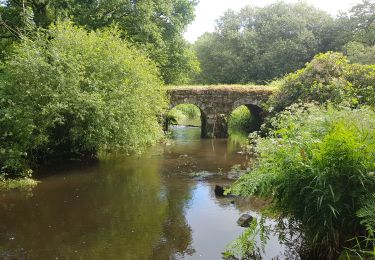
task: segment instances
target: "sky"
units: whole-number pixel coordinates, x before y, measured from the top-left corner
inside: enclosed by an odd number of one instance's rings
[[[215,28],[215,20],[221,16],[226,10],[230,9],[238,11],[243,7],[247,5],[262,7],[278,1],[276,0],[200,0],[195,12],[196,17],[194,22],[188,27],[184,35],[185,39],[192,43],[205,32],[212,32]],[[308,3],[335,16],[341,11],[346,11],[352,6],[363,1],[362,0],[304,0]],[[300,0],[284,0],[284,2],[297,2]]]

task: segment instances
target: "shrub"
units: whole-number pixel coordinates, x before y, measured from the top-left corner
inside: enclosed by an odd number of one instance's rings
[[[367,104],[375,107],[375,65],[368,65],[352,64],[346,68],[345,75],[346,79],[349,81],[352,86],[352,91],[351,95],[358,103],[363,104]]]
[[[369,64],[374,64],[375,62],[375,46],[369,46],[362,43],[357,42],[353,41],[355,42],[350,42],[344,46],[344,51],[348,57],[348,58],[352,63]]]
[[[286,216],[290,216],[301,224],[311,251],[318,256],[330,259],[336,257],[347,240],[357,235],[362,234],[365,229],[356,213],[363,205],[363,200],[375,191],[375,177],[373,173],[375,169],[375,112],[369,108],[364,108],[353,110],[345,108],[335,109],[330,106],[326,108],[311,105],[305,106],[294,105],[272,120],[273,129],[266,138],[256,138],[257,145],[256,150],[260,157],[255,168],[234,184],[233,191],[243,195],[257,195],[272,199],[274,209]]]
[[[270,105],[277,111],[281,111],[285,108],[297,102],[316,102],[323,104],[328,102],[336,104],[340,104],[344,103],[353,107],[359,104],[366,104],[371,105],[375,104],[375,66],[371,65],[350,64],[345,56],[341,53],[330,52],[316,55],[312,61],[306,64],[306,67],[294,73],[287,75],[282,81],[278,82],[279,90],[270,101]]]
[[[27,172],[32,164],[46,158],[64,155],[79,157],[84,156],[95,157],[99,151],[120,151],[126,153],[141,152],[146,146],[155,142],[161,135],[161,129],[157,121],[157,115],[161,114],[166,104],[164,90],[156,68],[145,56],[133,47],[119,38],[118,32],[114,29],[92,32],[88,32],[81,28],[73,26],[70,22],[62,22],[52,26],[47,33],[40,33],[33,39],[24,39],[15,49],[15,54],[5,64],[0,87],[0,164],[1,173],[14,175]]]

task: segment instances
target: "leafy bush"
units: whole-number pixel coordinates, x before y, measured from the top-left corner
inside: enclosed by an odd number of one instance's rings
[[[375,46],[368,46],[364,44],[357,42],[353,41],[355,42],[350,42],[344,46],[344,50],[349,59],[352,63],[369,64],[374,64],[375,62]]]
[[[368,108],[364,108],[353,110],[346,108],[334,109],[330,106],[326,108],[312,105],[304,106],[295,105],[272,120],[273,129],[266,138],[254,138],[257,145],[256,150],[260,157],[256,167],[250,172],[242,177],[233,187],[234,192],[244,195],[257,195],[272,199],[274,208],[282,214],[293,218],[301,224],[308,243],[315,254],[326,259],[332,259],[337,256],[340,250],[347,240],[357,235],[362,234],[365,229],[356,213],[363,205],[363,200],[375,192],[375,177],[373,173],[375,169],[375,112]]]
[[[161,114],[166,104],[165,93],[155,65],[133,47],[119,38],[118,32],[114,29],[92,32],[88,32],[81,28],[73,26],[69,21],[53,25],[47,33],[39,33],[34,40],[24,39],[15,49],[15,54],[5,64],[0,87],[0,166],[1,174],[25,174],[33,163],[51,157],[57,157],[66,155],[95,157],[99,151],[120,151],[126,153],[141,152],[146,146],[155,142],[163,134],[157,120],[157,115]]]
[[[351,96],[355,99],[361,104],[367,104],[375,107],[375,65],[368,65],[352,64],[346,68],[345,75],[346,79],[349,81],[352,86],[352,91]]]
[[[345,56],[340,53],[330,52],[316,55],[312,61],[306,64],[306,67],[288,75],[278,84],[280,87],[278,91],[271,100],[270,104],[276,111],[280,111],[289,106],[299,101],[306,102],[318,102],[322,104],[329,102],[336,104],[340,104],[344,103],[353,106],[360,104],[375,104],[375,66],[371,65],[350,64]]]

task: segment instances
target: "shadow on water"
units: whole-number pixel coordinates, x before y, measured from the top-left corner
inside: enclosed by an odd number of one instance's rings
[[[199,139],[201,129],[178,127],[173,129],[172,136],[174,141],[171,145],[154,147],[141,157],[127,157],[107,158],[97,163],[88,165],[82,164],[51,167],[42,175],[40,184],[31,192],[12,191],[0,194],[0,259],[220,259],[226,245],[242,233],[243,229],[236,224],[237,218],[244,212],[249,212],[255,216],[257,209],[250,203],[239,203],[233,204],[227,198],[216,198],[214,194],[214,184],[218,182],[229,184],[226,180],[216,179],[215,183],[210,181],[197,181],[178,173],[198,171],[229,171],[232,165],[244,164],[245,157],[238,152],[234,146],[228,149],[228,141],[224,139],[211,140],[207,139]],[[266,249],[267,256],[276,256],[284,249],[274,236]]]

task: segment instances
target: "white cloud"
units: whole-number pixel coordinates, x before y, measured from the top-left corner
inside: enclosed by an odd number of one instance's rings
[[[196,8],[196,18],[194,22],[190,25],[184,35],[187,40],[193,42],[200,36],[205,32],[210,32],[214,31],[215,25],[215,20],[221,16],[227,9],[239,10],[243,7],[247,5],[258,6],[264,6],[276,2],[276,0],[201,0]],[[362,0],[306,0],[306,2],[335,16],[340,11],[345,11],[349,10],[351,6],[362,2]],[[291,3],[293,2],[297,2],[300,0],[285,0],[283,1]]]

